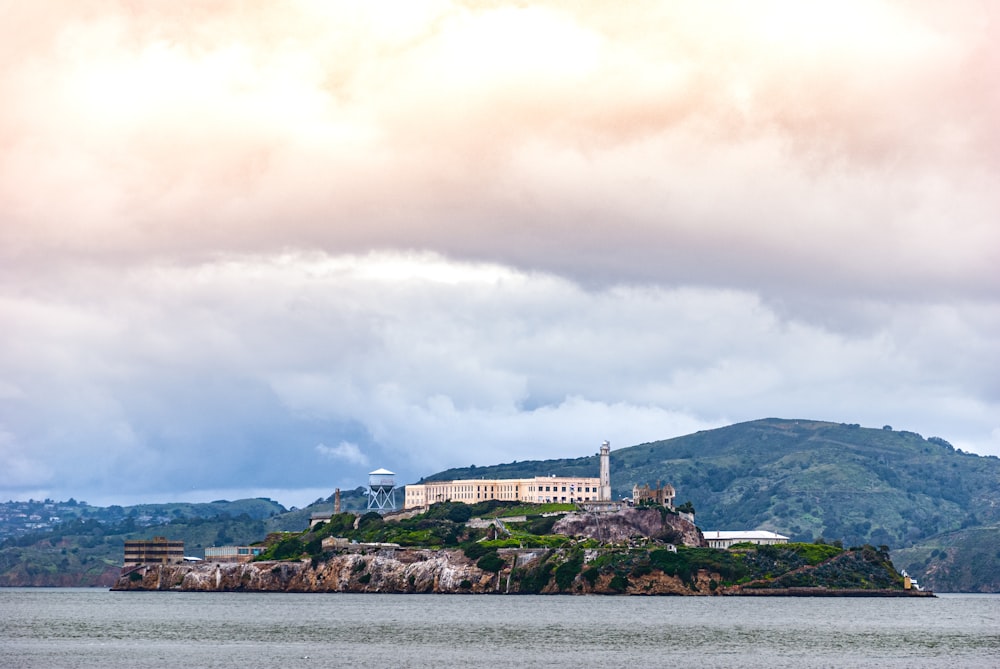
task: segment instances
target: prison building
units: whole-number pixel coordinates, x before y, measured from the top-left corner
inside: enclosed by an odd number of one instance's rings
[[[550,476],[519,479],[472,479],[430,482],[405,486],[404,509],[422,508],[442,501],[452,501],[470,504],[491,500],[514,501],[529,503],[570,503],[600,500],[600,478]]]

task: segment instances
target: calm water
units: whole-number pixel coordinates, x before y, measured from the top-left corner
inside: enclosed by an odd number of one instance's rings
[[[636,666],[715,667],[1000,667],[1000,595],[943,595],[936,599],[680,598],[533,596],[473,596],[112,592],[95,589],[0,589],[0,667],[133,669],[175,667],[473,667],[570,669]]]

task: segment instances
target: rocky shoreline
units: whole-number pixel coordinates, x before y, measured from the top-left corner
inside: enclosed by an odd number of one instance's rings
[[[389,549],[367,554],[338,554],[325,561],[267,561],[243,563],[202,563],[171,565],[150,565],[124,570],[111,590],[120,591],[138,590],[204,592],[318,592],[422,594],[522,594],[521,582],[513,577],[512,569],[506,568],[494,573],[480,568],[459,550]],[[678,578],[656,572],[632,579],[626,592],[614,589],[610,576],[597,579],[593,584],[579,578],[578,586],[563,594],[634,594],[669,595],[710,594],[711,575],[701,573],[694,584],[687,584]],[[552,552],[545,549],[500,550],[504,560],[524,571],[543,560]],[[557,594],[563,592],[554,581],[539,590],[539,594]]]
[[[933,597],[932,593],[913,590],[811,587],[771,588],[731,586],[718,588],[719,575],[703,570],[687,580],[658,571],[630,575],[624,588],[610,573],[591,580],[577,576],[569,587],[560,586],[557,578],[547,579],[542,587],[525,590],[526,575],[552,555],[548,549],[507,549],[500,552],[506,566],[496,572],[484,570],[458,550],[402,549],[381,549],[368,552],[348,552],[330,556],[326,560],[268,561],[240,563],[190,563],[171,565],[146,565],[124,569],[111,590],[119,591],[381,593],[410,594],[523,594],[527,592],[541,594],[719,596]]]
[[[780,588],[768,589],[742,588],[734,592],[723,592],[722,594],[728,596],[761,596],[784,597],[931,597],[935,597],[934,593],[930,591],[882,589],[833,589],[821,587],[803,587],[801,588]]]

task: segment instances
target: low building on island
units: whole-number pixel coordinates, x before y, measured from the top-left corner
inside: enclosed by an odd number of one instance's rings
[[[739,531],[704,531],[703,535],[710,548],[727,549],[734,545],[742,543],[749,543],[759,545],[785,544],[789,541],[788,537],[774,532],[761,530],[743,530]]]
[[[214,546],[205,548],[205,560],[218,563],[248,562],[259,555],[265,550],[265,546]]]

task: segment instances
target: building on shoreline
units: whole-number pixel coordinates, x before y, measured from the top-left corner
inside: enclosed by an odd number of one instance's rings
[[[175,564],[184,562],[184,540],[170,540],[161,536],[157,536],[150,540],[126,540],[124,547],[124,565],[163,564]]]
[[[260,554],[266,549],[262,546],[214,546],[205,548],[205,560],[219,563],[248,562]]]

